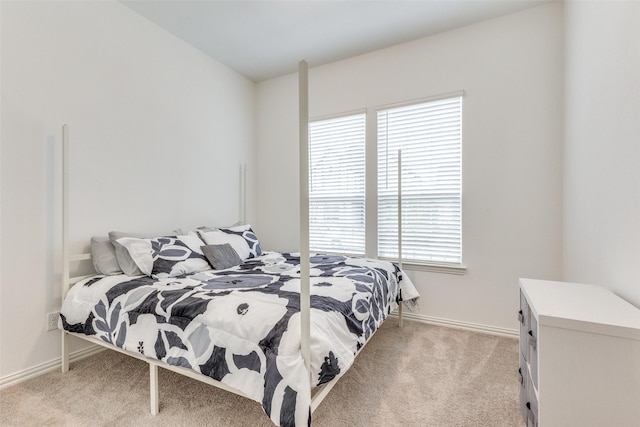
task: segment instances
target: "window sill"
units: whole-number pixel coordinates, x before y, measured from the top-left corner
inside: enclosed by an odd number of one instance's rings
[[[414,271],[420,271],[438,273],[460,275],[466,274],[467,268],[463,264],[436,263],[432,263],[413,261],[403,261],[402,266],[403,270]],[[387,259],[387,260],[398,263],[397,261],[392,259]]]
[[[403,270],[414,271],[420,271],[436,273],[459,275],[464,275],[467,271],[467,267],[461,264],[450,263],[446,263],[410,261],[403,261]],[[367,257],[363,254],[348,254],[339,252],[319,251],[313,251],[314,254],[323,254],[354,257]],[[397,264],[397,259],[383,257],[379,257],[378,259],[392,262]]]

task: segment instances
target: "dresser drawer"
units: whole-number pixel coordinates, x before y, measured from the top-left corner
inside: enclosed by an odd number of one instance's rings
[[[530,372],[534,387],[538,390],[538,323],[535,316],[530,315],[530,325],[527,334],[528,359],[529,364],[530,368]]]
[[[520,360],[518,372],[518,380],[520,385],[519,396],[519,406],[521,415],[525,423],[527,422],[527,418],[528,410],[526,404],[528,400],[527,389],[527,375],[528,377],[527,364],[521,351],[520,354]]]
[[[521,290],[520,293],[520,309],[518,313],[518,318],[520,326],[520,352],[523,357],[528,361],[528,348],[527,335],[530,328],[530,312],[528,304],[525,296]]]
[[[519,404],[521,415],[526,426],[529,427],[538,427],[538,402],[536,397],[536,393],[531,381],[531,376],[528,370],[528,365],[522,353],[520,353],[520,366],[518,372],[518,380],[520,385]]]
[[[525,422],[528,427],[538,427],[538,402],[533,388],[527,379],[527,395],[528,399],[525,405],[526,407],[526,413]]]

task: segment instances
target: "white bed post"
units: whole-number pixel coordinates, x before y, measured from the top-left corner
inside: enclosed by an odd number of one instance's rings
[[[243,224],[247,223],[246,217],[247,195],[246,193],[247,189],[247,165],[242,163],[240,164],[239,193],[239,219]]]
[[[244,164],[243,169],[243,183],[242,194],[243,202],[242,221],[245,225],[247,222],[247,164]]]
[[[397,196],[398,202],[398,266],[402,271],[402,151],[400,148],[398,151],[398,194]],[[401,301],[398,306],[399,323],[399,327],[403,328],[403,302]]]
[[[62,219],[62,233],[61,240],[62,246],[61,263],[62,261],[61,276],[61,298],[64,298],[69,288],[69,279],[70,281],[69,266],[68,219],[68,127],[65,123],[62,127],[62,193],[61,197]],[[63,374],[69,371],[69,351],[68,334],[63,329],[61,332],[61,370]]]
[[[150,362],[149,364],[150,382],[150,413],[155,416],[159,413],[159,397],[158,374],[158,365]]]
[[[309,184],[308,127],[308,64],[304,61],[299,61],[299,162],[300,184],[300,280],[301,344],[302,355],[311,381],[310,350],[310,267],[309,244],[309,198],[308,194]]]

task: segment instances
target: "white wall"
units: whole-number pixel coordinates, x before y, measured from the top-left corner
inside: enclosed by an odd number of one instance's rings
[[[566,37],[565,103],[566,107],[564,185],[564,279],[570,281],[593,283],[605,286],[640,308],[640,3],[631,1],[619,2],[582,2],[568,1],[566,5],[565,27]]]
[[[469,271],[463,276],[410,271],[410,275],[423,295],[419,311],[420,316],[515,330],[517,326],[515,313],[518,302],[518,277],[561,279],[562,259],[563,17],[562,4],[552,3],[445,33],[327,65],[310,69],[310,116],[320,116],[369,107],[369,117],[374,117],[374,107],[460,90],[466,93],[463,102],[463,259]],[[289,250],[298,248],[297,74],[258,83],[257,100],[258,200],[260,238],[266,248]]]
[[[112,229],[163,232],[205,224],[228,224],[237,220],[239,164],[247,161],[253,167],[255,108],[255,84],[115,2],[2,2],[1,7],[2,66],[1,249],[0,379],[59,357],[59,332],[45,332],[45,313],[59,309],[61,295],[54,279],[54,255],[58,244],[56,195],[58,190],[60,125],[69,123],[71,151],[70,158],[70,235],[73,250],[85,249],[91,235],[104,235]],[[255,212],[253,205],[249,206],[249,220]]]

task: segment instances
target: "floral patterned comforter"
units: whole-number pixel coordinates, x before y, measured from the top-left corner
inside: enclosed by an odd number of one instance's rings
[[[61,326],[67,331],[89,335],[126,350],[173,365],[185,367],[220,381],[262,404],[263,409],[277,426],[307,426],[310,422],[310,388],[337,379],[351,366],[357,353],[401,299],[410,300],[418,296],[413,284],[394,264],[385,261],[329,255],[311,255],[311,353],[312,385],[309,380],[300,351],[300,275],[298,254],[266,252],[261,256],[246,260],[243,264],[224,270],[211,270],[176,278],[129,277],[124,275],[92,277],[76,284],[67,294],[61,310]]]

